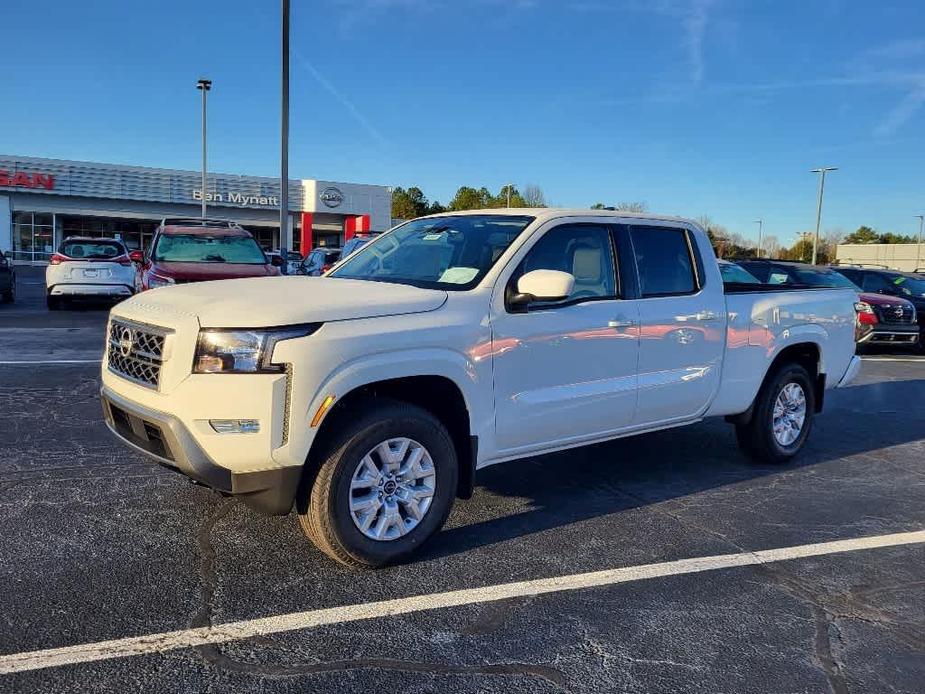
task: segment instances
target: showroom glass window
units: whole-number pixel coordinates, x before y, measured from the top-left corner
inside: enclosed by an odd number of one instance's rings
[[[15,260],[21,262],[48,261],[54,250],[54,231],[52,214],[17,211],[13,213],[13,250],[12,255]]]

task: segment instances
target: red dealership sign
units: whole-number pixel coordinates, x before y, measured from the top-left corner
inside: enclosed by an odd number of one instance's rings
[[[55,186],[55,179],[52,174],[44,173],[35,173],[17,172],[13,174],[0,168],[0,187],[43,188],[47,190],[52,190]]]

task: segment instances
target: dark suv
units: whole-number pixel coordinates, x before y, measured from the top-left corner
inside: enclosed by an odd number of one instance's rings
[[[794,261],[763,260],[739,260],[739,264],[764,283],[795,286],[816,287],[849,287],[859,292],[859,301],[856,305],[856,341],[860,344],[879,344],[888,343],[896,345],[913,346],[919,343],[919,331],[915,323],[917,312],[911,301],[864,291],[859,284],[843,273],[837,272],[838,267],[820,267]]]
[[[923,315],[925,311],[925,278],[920,274],[899,271],[886,268],[844,265],[836,265],[831,267],[860,287],[865,293],[882,295],[904,299],[912,303],[918,318],[919,336],[919,350],[925,349],[925,319]]]

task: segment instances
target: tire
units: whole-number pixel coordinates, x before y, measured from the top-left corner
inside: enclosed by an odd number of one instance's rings
[[[56,311],[62,309],[62,300],[58,297],[49,296],[46,297],[46,303],[48,310],[52,311]]]
[[[300,523],[305,534],[319,549],[338,562],[354,568],[375,568],[404,561],[418,551],[444,524],[455,498],[458,478],[456,453],[450,436],[443,424],[427,411],[413,405],[385,399],[371,399],[352,421],[341,418],[318,458],[321,464],[313,481],[306,473],[297,498]],[[379,447],[384,443],[393,457],[419,455],[420,465],[417,473],[406,474],[404,485],[413,474],[429,475],[414,482],[416,493],[426,494],[428,488],[434,491],[429,500],[413,501],[414,505],[428,503],[419,520],[413,518],[401,497],[411,496],[410,487],[400,487],[389,497],[384,475],[379,475],[380,484],[374,486],[366,480],[377,479],[375,471],[389,469]],[[351,504],[376,503],[376,494],[381,506],[357,517],[351,509]],[[361,530],[360,523],[369,524],[369,534],[380,528],[382,539],[374,539]],[[351,489],[356,476],[362,484],[359,489]],[[367,457],[373,465],[360,466]],[[425,451],[418,455],[416,446]]]
[[[748,423],[736,426],[736,435],[740,448],[750,457],[759,462],[771,464],[784,464],[799,453],[811,432],[815,410],[815,393],[813,381],[807,370],[799,364],[783,364],[767,380],[756,398],[752,419]],[[786,440],[793,434],[794,426],[786,426],[787,418],[782,424],[779,435],[775,435],[774,425],[775,421],[774,412],[778,399],[785,389],[789,389],[782,399],[791,405],[784,407],[791,422],[799,420],[799,397],[793,398],[787,396],[800,392],[803,402],[802,423],[796,436],[790,441]]]

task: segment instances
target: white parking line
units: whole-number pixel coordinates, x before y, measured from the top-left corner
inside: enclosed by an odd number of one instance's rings
[[[27,360],[5,361],[0,361],[0,365],[42,365],[65,364],[101,364],[102,359],[50,359],[48,360]]]
[[[0,674],[5,674],[126,657],[158,653],[179,649],[227,642],[333,624],[337,624],[537,595],[572,591],[668,576],[763,564],[809,557],[895,546],[925,543],[925,530],[725,555],[703,557],[540,579],[360,604],[329,608],[233,622],[207,627],[166,632],[65,647],[0,656]]]

